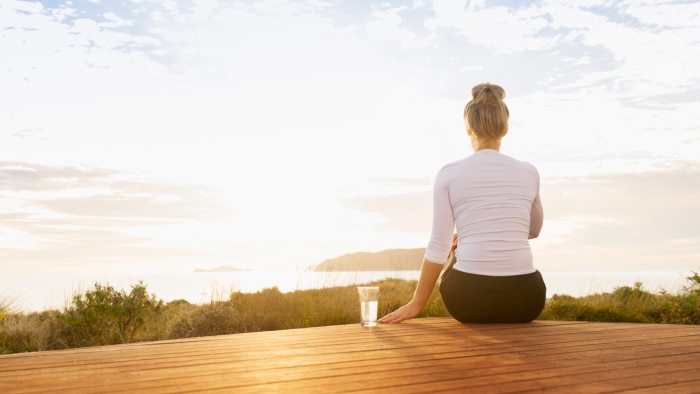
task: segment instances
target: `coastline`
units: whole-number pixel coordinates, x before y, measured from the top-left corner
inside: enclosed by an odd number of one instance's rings
[[[52,309],[61,309],[69,303],[73,295],[90,288],[96,283],[109,284],[115,288],[128,290],[133,284],[142,281],[150,293],[166,302],[182,299],[194,304],[198,304],[227,299],[231,292],[251,293],[267,288],[276,287],[282,292],[354,285],[390,278],[417,280],[420,271],[283,271],[254,271],[126,274],[104,273],[50,275],[20,275],[7,277],[5,282],[0,287],[0,298],[10,300],[17,311],[36,312]],[[557,294],[564,294],[576,297],[612,291],[616,287],[631,286],[640,281],[644,289],[654,293],[663,290],[672,293],[679,292],[686,283],[686,278],[692,275],[692,270],[649,270],[645,271],[615,270],[600,271],[540,269],[547,285],[547,297]]]

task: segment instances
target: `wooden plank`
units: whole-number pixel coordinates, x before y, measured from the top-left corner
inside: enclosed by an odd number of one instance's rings
[[[397,325],[383,325],[370,329],[349,325],[189,339],[5,356],[0,356],[0,391],[22,393],[45,392],[114,392],[133,391],[166,392],[226,391],[247,392],[259,391],[345,392],[373,390],[411,392],[431,392],[472,389],[506,392],[576,387],[576,391],[598,392],[609,388],[624,389],[633,384],[642,389],[665,383],[678,390],[698,382],[693,371],[700,370],[700,329],[696,326],[653,325],[569,322],[537,322],[515,325],[463,325],[451,319],[421,319]]]
[[[227,361],[225,360],[215,360],[218,361]],[[110,360],[110,362],[114,362],[115,360]],[[335,349],[336,352],[339,349]],[[115,361],[119,362],[119,360],[117,360]],[[315,356],[313,353],[312,356]],[[151,361],[149,360],[148,360],[149,362]],[[177,360],[176,361],[177,363]]]

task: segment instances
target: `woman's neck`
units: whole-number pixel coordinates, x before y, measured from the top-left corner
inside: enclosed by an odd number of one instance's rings
[[[472,147],[475,152],[486,149],[490,149],[500,151],[501,139],[482,139],[472,138],[471,143]]]

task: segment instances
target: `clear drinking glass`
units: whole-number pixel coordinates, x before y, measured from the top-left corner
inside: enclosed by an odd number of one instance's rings
[[[372,327],[377,325],[378,300],[379,292],[379,287],[374,287],[362,286],[358,288],[360,303],[361,325],[364,327]]]

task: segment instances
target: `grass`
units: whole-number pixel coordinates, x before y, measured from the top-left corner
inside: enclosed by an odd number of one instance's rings
[[[184,300],[176,300],[166,304],[146,292],[146,286],[140,283],[133,286],[130,292],[115,289],[107,285],[95,284],[95,288],[74,296],[71,304],[62,311],[52,310],[28,314],[14,311],[13,302],[0,300],[0,354],[38,351],[118,343],[147,341],[250,332],[358,323],[359,316],[356,286],[332,287],[283,293],[276,288],[270,288],[254,293],[230,292],[227,299],[220,293],[217,299],[205,304],[192,304]],[[684,324],[700,324],[700,276],[695,272],[688,280],[688,285],[677,294],[647,292],[641,283],[616,288],[613,292],[577,297],[556,294],[548,300],[539,320],[568,320]],[[405,304],[412,296],[417,281],[397,279],[387,279],[366,284],[380,286],[379,317]],[[436,289],[419,317],[449,317]]]

